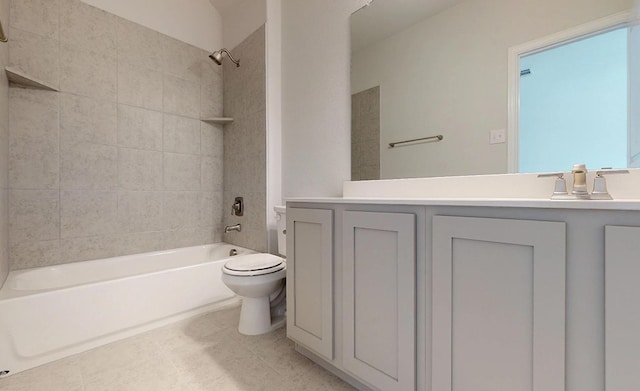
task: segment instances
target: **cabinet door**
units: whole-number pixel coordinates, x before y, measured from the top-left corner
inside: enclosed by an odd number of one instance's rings
[[[629,227],[607,226],[605,230],[605,339],[606,391],[619,391],[640,390],[640,254],[640,227]]]
[[[433,221],[433,278],[432,391],[491,391],[498,390],[521,391],[564,391],[565,331],[565,223],[498,219],[434,216]]]
[[[358,212],[345,212],[343,227],[343,364],[346,369],[358,377],[382,390],[415,390],[415,268],[416,259],[415,240],[415,216],[411,214]]]
[[[287,336],[329,360],[333,360],[333,294],[332,277],[333,255],[333,210],[287,208],[287,331]]]

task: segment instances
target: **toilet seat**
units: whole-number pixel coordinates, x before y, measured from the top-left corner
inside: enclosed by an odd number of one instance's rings
[[[251,254],[232,259],[225,263],[223,269],[223,273],[236,276],[255,276],[268,274],[277,272],[286,268],[286,263],[282,258],[269,254],[259,253],[261,254]]]

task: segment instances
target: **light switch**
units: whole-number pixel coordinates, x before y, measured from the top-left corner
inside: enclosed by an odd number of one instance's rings
[[[496,144],[505,143],[506,141],[506,130],[504,129],[496,129],[490,131],[490,144]]]

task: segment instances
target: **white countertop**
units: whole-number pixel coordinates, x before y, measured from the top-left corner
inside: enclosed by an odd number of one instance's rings
[[[640,210],[640,200],[562,200],[540,199],[511,198],[396,198],[362,197],[301,197],[297,198],[288,198],[283,201],[289,202],[312,203],[357,204],[403,205],[444,206],[464,206],[487,207],[522,208],[563,209],[606,210]]]

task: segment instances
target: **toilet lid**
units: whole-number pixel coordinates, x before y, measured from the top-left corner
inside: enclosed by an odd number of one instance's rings
[[[255,275],[272,273],[284,269],[286,265],[284,259],[271,254],[259,253],[261,254],[249,254],[235,257],[225,263],[224,268],[226,273],[236,275]]]

